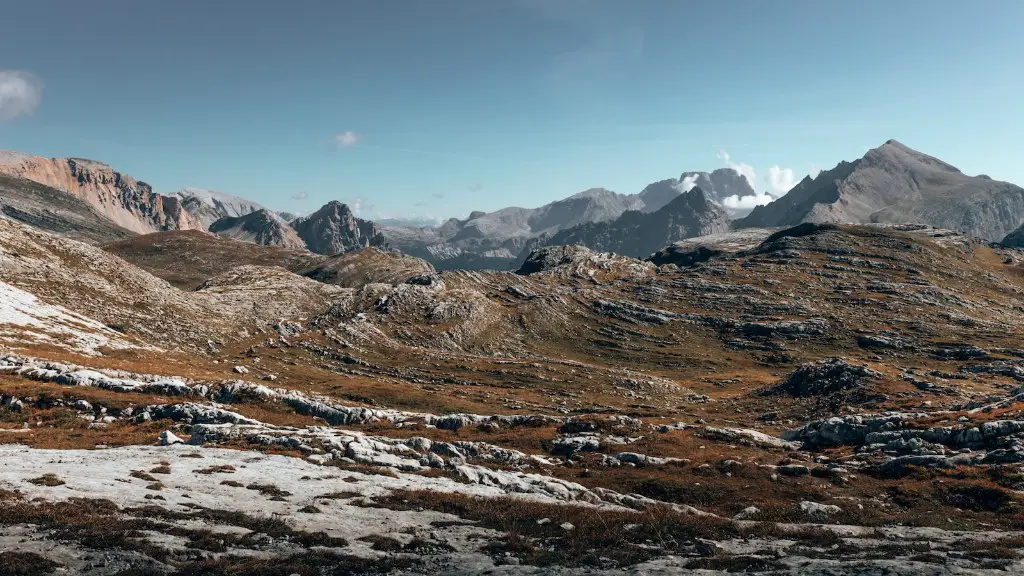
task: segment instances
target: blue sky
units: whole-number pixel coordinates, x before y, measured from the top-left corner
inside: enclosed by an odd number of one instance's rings
[[[892,137],[965,170],[1024,184],[1024,105],[1020,104],[1024,81],[1024,1],[862,0],[855,2],[727,0],[484,0],[178,1],[96,0],[89,2],[0,0],[0,147],[53,156],[80,156],[104,161],[167,192],[191,185],[242,195],[279,210],[309,211],[333,198],[359,205],[364,216],[465,216],[470,210],[539,205],[595,186],[632,194],[651,181],[731,164],[753,173],[757,189],[778,191],[809,172],[855,158]]]

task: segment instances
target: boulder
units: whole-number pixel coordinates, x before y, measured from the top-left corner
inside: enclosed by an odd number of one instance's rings
[[[183,444],[186,442],[184,440],[177,436],[169,430],[165,430],[160,434],[159,441],[161,446],[169,446],[177,444]]]
[[[810,501],[802,501],[799,505],[801,511],[814,519],[821,520],[825,519],[832,515],[840,513],[843,511],[839,506],[822,504]]]
[[[866,366],[854,365],[841,358],[829,358],[822,361],[801,365],[788,377],[764,392],[765,395],[789,395],[795,397],[823,396],[837,392],[863,387],[868,380],[882,378],[882,374],[870,369]]]

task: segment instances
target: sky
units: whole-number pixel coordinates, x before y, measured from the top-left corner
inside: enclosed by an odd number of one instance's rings
[[[810,0],[308,0],[293,2],[250,0],[143,2],[137,0],[0,0],[0,147],[54,157],[85,157],[105,162],[168,193],[190,185],[244,196],[277,210],[306,213],[333,199],[349,202],[365,217],[463,217],[473,210],[537,206],[594,187],[635,194],[650,182],[679,176],[682,172],[731,166],[748,176],[765,201],[782,194],[803,176],[858,157],[891,138],[973,173],[1024,184],[1024,33],[1024,2],[1017,0],[864,0],[841,2]]]

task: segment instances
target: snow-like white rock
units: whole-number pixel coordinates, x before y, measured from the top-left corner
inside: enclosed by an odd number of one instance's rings
[[[161,446],[171,446],[177,444],[183,444],[184,440],[177,436],[172,432],[168,430],[164,430],[160,435],[159,440]]]
[[[5,342],[10,345],[17,345],[26,342],[63,344],[74,350],[85,354],[96,355],[100,347],[119,349],[138,348],[136,344],[128,341],[122,335],[101,323],[60,306],[44,303],[32,294],[4,282],[0,282],[0,343]]]

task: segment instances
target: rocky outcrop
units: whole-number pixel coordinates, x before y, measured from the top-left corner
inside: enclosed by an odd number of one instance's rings
[[[596,250],[610,252],[633,257],[645,257],[666,246],[682,239],[729,231],[729,218],[725,211],[711,199],[699,188],[693,188],[653,213],[631,211],[610,222],[586,224],[565,230],[552,236],[547,244],[554,245],[580,244]]]
[[[209,230],[217,235],[237,240],[272,246],[279,246],[285,248],[302,249],[306,247],[305,243],[288,223],[272,212],[266,209],[260,209],[243,216],[235,217],[224,217],[212,223]]]
[[[647,263],[609,253],[601,253],[582,246],[562,246],[545,247],[532,251],[517,271],[521,275],[529,275],[541,273],[560,274],[580,278],[595,278],[599,272],[618,274],[635,277],[641,277],[653,274],[655,268]]]
[[[812,179],[808,176],[783,197],[765,206],[758,207],[737,223],[743,227],[791,226],[804,222],[862,223],[914,223],[961,231],[989,241],[999,241],[1019,226],[1024,209],[1024,188],[982,176],[972,177],[935,158],[913,150],[892,139],[853,162],[844,162]]]
[[[199,188],[188,187],[171,195],[180,199],[184,208],[201,222],[207,228],[215,222],[223,218],[238,218],[265,209],[260,205],[247,199],[228,194]],[[285,221],[291,220],[285,217]]]
[[[93,206],[96,210],[123,228],[142,234],[165,230],[206,229],[200,221],[185,210],[179,197],[156,194],[150,185],[115,170],[108,165],[93,161],[75,158],[47,158],[15,152],[0,152],[0,173],[34,181],[58,190],[69,192]]]
[[[838,392],[862,387],[870,380],[881,377],[881,374],[864,366],[853,365],[841,358],[830,358],[819,362],[805,364],[799,367],[788,377],[764,393],[770,395],[785,394],[797,397],[822,396]]]
[[[336,201],[331,201],[312,215],[294,220],[291,225],[310,250],[316,253],[331,255],[371,246],[383,246],[388,243],[373,222],[357,218],[347,205]]]
[[[1001,242],[1004,246],[1018,248],[1024,248],[1024,224],[1003,238]]]

